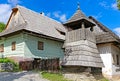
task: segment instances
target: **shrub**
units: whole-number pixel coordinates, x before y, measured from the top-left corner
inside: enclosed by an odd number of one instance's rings
[[[13,65],[13,71],[20,71],[19,66],[20,65],[16,63],[12,60],[7,58],[0,58],[0,63],[12,63]]]
[[[0,63],[6,63],[10,62],[10,60],[6,58],[0,58]]]

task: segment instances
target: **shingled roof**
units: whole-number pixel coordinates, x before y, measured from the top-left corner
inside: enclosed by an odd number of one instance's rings
[[[84,18],[85,20],[86,18],[85,14],[83,14],[83,12],[79,9],[77,9],[77,10],[73,15],[66,23],[68,23],[76,21]]]
[[[81,23],[81,21],[82,21],[86,22],[84,23],[90,26],[95,26],[95,24],[83,13],[80,9],[79,7],[77,10],[73,15],[68,21],[63,24],[66,25],[70,25],[72,23],[77,22]]]
[[[94,33],[96,37],[96,42],[97,44],[101,43],[114,42],[120,43],[120,38],[113,32],[101,23],[91,16],[88,18],[91,19],[94,23],[95,21],[95,23],[97,26],[98,27],[105,32],[103,33],[99,33],[99,30],[94,31],[97,33]]]
[[[33,11],[26,8],[18,5],[16,8],[14,8],[10,18],[7,24],[6,29],[6,30],[1,33],[0,32],[0,37],[4,36],[17,31],[21,30],[25,30],[37,33],[38,34],[40,34],[51,37],[63,40],[65,39],[65,36],[61,34],[61,32],[64,33],[66,32],[66,30],[62,24],[50,18],[48,18],[48,17]],[[12,15],[16,14],[15,13],[15,11],[16,9],[18,13],[19,10],[20,16],[21,17],[20,19],[18,15],[18,18],[19,20],[17,25],[16,26],[12,25],[10,25],[8,24],[12,21],[10,21],[12,17]],[[15,23],[14,21],[13,24]]]

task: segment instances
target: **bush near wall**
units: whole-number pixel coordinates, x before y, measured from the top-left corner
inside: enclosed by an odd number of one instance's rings
[[[7,58],[0,58],[0,71],[19,71],[19,65],[12,60],[11,60]]]

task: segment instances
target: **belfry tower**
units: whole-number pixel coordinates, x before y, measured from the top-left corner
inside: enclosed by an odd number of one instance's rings
[[[80,9],[79,5],[77,10],[71,18],[65,23],[63,24],[67,27],[68,31],[66,34],[66,38],[64,43],[65,53],[64,59],[62,63],[62,66],[65,67],[80,69],[78,68],[83,67],[87,67],[85,68],[89,67],[89,69],[94,68],[101,68],[103,67],[103,63],[102,61],[96,45],[96,40],[94,34],[92,32],[94,28],[95,24],[88,18],[86,17]]]

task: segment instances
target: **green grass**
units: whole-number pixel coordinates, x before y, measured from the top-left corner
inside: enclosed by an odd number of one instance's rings
[[[54,73],[42,72],[41,75],[42,73],[42,77],[51,81],[71,81],[73,80],[69,80],[65,78],[64,77],[63,75],[58,73]],[[98,80],[96,81],[109,81],[109,80],[105,78],[102,78]]]
[[[68,80],[65,78],[64,77],[62,74],[54,73],[42,72],[41,75],[42,73],[42,77],[51,81],[71,81],[69,80]]]
[[[110,81],[108,79],[104,78],[102,79],[99,80],[101,81]]]

